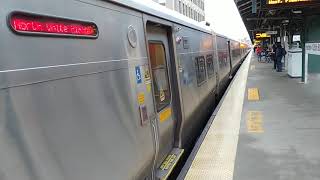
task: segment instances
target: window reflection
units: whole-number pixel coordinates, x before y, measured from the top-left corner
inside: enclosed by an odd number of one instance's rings
[[[169,84],[167,69],[166,59],[166,55],[164,47],[162,43],[158,43],[152,42],[149,45],[150,59],[152,71],[153,79],[153,86],[155,99],[156,103],[156,107],[158,112],[170,104],[171,98],[171,94]]]

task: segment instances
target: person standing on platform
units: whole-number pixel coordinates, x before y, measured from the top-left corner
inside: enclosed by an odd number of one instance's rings
[[[277,65],[277,72],[282,72],[282,59],[286,54],[286,52],[284,48],[283,49],[280,43],[278,43],[276,51],[276,59],[277,63],[276,61]]]
[[[262,54],[261,56],[262,50],[261,46],[258,46],[256,50],[256,52],[258,56],[258,62],[262,61],[261,60]]]
[[[277,46],[275,45],[277,44],[273,44],[272,49],[272,59],[274,62],[274,69],[277,69],[276,53]]]

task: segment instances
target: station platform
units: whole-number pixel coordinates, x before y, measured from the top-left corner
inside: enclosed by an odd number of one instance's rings
[[[320,180],[320,99],[319,82],[315,80],[307,84],[301,84],[299,79],[290,78],[285,72],[276,72],[273,68],[273,63],[261,63],[257,61],[257,57],[251,52],[243,63],[229,87],[226,93],[210,119],[205,129],[196,144],[192,152],[180,174],[178,179],[195,180],[203,179],[210,180]]]

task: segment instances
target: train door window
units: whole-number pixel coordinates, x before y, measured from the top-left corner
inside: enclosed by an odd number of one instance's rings
[[[214,75],[214,71],[213,56],[211,55],[207,55],[206,57],[207,69],[208,77],[212,77]]]
[[[195,58],[195,65],[196,69],[197,81],[198,86],[200,86],[206,79],[205,63],[205,60],[203,56],[200,56]]]
[[[167,69],[166,56],[164,45],[160,42],[149,42],[149,49],[151,66],[153,78],[153,84],[154,96],[155,98],[157,111],[159,112],[164,108],[170,104],[171,100],[171,95],[169,83],[168,73]]]
[[[183,14],[186,15],[186,6],[183,2]]]
[[[222,40],[218,35],[217,40],[217,44],[218,60],[220,69],[222,69],[224,66],[224,51],[223,42]]]

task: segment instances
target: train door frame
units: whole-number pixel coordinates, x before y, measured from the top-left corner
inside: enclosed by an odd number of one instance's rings
[[[221,84],[220,86],[221,79],[220,75],[219,71],[220,73],[219,59],[218,55],[217,38],[217,34],[216,34],[212,31],[213,47],[214,54],[215,58],[215,64],[216,70],[215,68],[216,83],[216,87],[215,100],[218,102],[220,94],[220,88]]]
[[[175,161],[177,162],[181,156],[184,150],[180,147],[181,141],[181,136],[180,132],[183,115],[181,106],[182,102],[180,84],[179,86],[178,65],[176,59],[176,51],[174,33],[174,23],[145,14],[143,14],[145,40],[146,44],[146,48],[148,56],[148,63],[149,71],[152,72],[151,70],[150,56],[149,47],[148,26],[152,26],[161,28],[165,29],[167,33],[168,47],[169,58],[167,61],[168,74],[170,86],[171,94],[171,99],[172,115],[174,119],[174,124],[173,149],[172,151],[177,153],[177,158]],[[155,106],[155,99],[153,98],[154,105],[155,109],[155,114],[150,118],[154,134],[155,147],[154,164],[154,168],[153,177],[155,176],[155,172],[157,169],[157,163],[159,152],[159,129],[157,115],[157,110]],[[152,92],[154,96],[154,90],[152,87]],[[156,176],[159,177],[158,172],[156,172]],[[153,78],[152,73],[150,73],[152,80]],[[167,173],[171,173],[171,171]]]
[[[228,48],[229,61],[230,65],[229,79],[233,78],[232,77],[233,69],[232,61],[231,50],[231,42],[228,38],[227,40]]]

